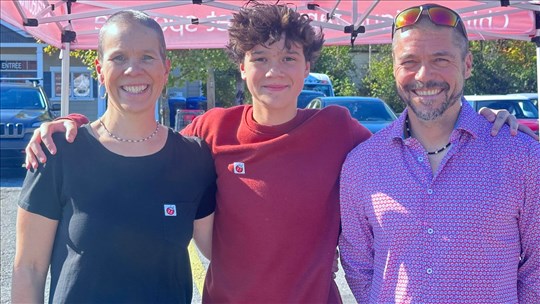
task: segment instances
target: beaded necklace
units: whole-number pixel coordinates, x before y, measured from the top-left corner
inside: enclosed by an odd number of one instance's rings
[[[445,146],[441,148],[434,151],[427,151],[427,154],[430,155],[435,155],[446,150],[451,144],[451,142],[448,142]],[[408,136],[412,138],[409,125],[409,121],[407,117],[406,119],[405,122],[406,131]]]
[[[118,136],[109,131],[108,129],[100,118],[98,119],[100,124],[105,130],[111,138],[113,138],[118,141],[123,142],[134,143],[138,143],[146,141],[150,139],[155,136],[158,132],[159,128],[160,125],[158,121],[156,121],[156,128],[153,132],[153,133],[146,137],[141,139],[135,139],[137,140],[131,139],[125,139]]]

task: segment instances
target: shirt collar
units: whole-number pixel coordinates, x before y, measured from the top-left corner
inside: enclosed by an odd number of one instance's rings
[[[480,131],[480,124],[478,124],[477,115],[476,113],[467,101],[462,97],[461,101],[462,105],[453,134],[457,129],[461,133],[469,133],[473,138],[477,138]],[[403,141],[407,138],[404,137],[405,120],[408,114],[409,109],[406,107],[395,123],[395,127],[390,130],[390,138],[393,140],[399,140]]]
[[[463,96],[461,100],[462,103],[462,107],[454,130],[459,130],[465,133],[469,133],[473,138],[477,138],[481,132],[481,124],[478,123],[478,115],[466,100]]]

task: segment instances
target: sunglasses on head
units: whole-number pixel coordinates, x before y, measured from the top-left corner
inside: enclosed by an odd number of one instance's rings
[[[418,22],[425,11],[433,24],[444,26],[453,27],[457,28],[467,39],[467,35],[465,27],[459,15],[454,11],[448,8],[433,4],[424,5],[408,8],[399,13],[395,18],[392,27],[392,39],[396,31],[404,27],[413,25]]]

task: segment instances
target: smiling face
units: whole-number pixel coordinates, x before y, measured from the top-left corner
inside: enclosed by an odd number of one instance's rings
[[[394,75],[396,80],[397,90],[400,97],[418,118],[426,121],[433,120],[441,116],[450,108],[457,117],[460,106],[459,100],[463,94],[464,82],[471,75],[472,65],[472,56],[470,52],[463,56],[463,51],[456,43],[455,30],[449,27],[423,25],[403,31],[398,31],[394,40],[393,52],[394,62]]]
[[[99,75],[99,81],[105,85],[109,98],[109,105],[122,111],[138,112],[148,110],[154,111],[155,103],[167,81],[171,62],[162,58],[158,40],[153,30],[136,22],[120,21],[108,25],[101,43],[102,54],[101,59],[96,60],[96,69]]]
[[[282,39],[268,46],[258,45],[246,53],[244,60],[240,65],[241,76],[246,82],[248,88],[253,98],[254,118],[259,122],[266,121],[272,124],[276,124],[283,123],[293,118],[296,113],[296,100],[302,89],[304,84],[304,79],[308,76],[310,65],[305,59],[302,47],[292,42],[290,48],[285,48],[285,38]]]

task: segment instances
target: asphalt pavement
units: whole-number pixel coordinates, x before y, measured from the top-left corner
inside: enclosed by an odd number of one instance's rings
[[[14,171],[4,171],[0,172],[0,187],[1,233],[1,288],[0,303],[5,304],[10,303],[10,291],[12,266],[15,249],[15,229],[17,201],[24,177],[24,171],[20,170]],[[209,262],[196,250],[194,246],[190,246],[190,257],[192,261],[192,267],[194,280],[193,289],[193,303],[201,303],[200,291],[202,287],[205,272]],[[343,303],[348,304],[356,303],[353,296],[344,279],[343,272],[340,267],[336,280],[342,296]]]

